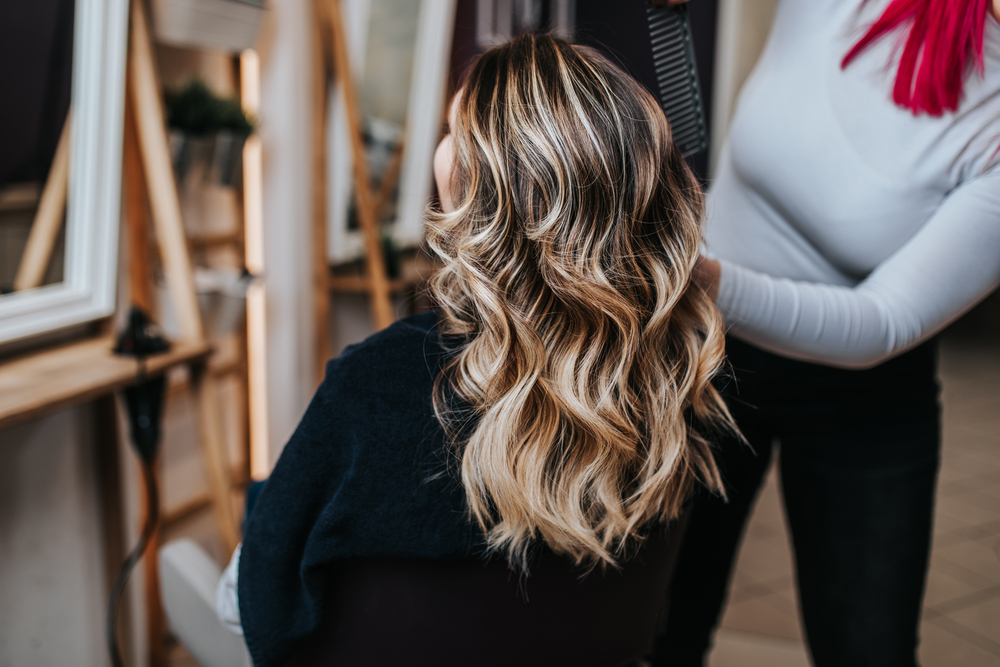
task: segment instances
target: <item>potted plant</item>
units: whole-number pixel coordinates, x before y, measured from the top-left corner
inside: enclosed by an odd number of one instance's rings
[[[253,132],[255,121],[244,112],[238,99],[217,96],[201,80],[193,80],[181,90],[168,91],[166,95],[167,120],[171,131],[171,146],[175,169],[182,183],[195,166],[202,167],[205,179],[233,186],[237,185],[241,176],[242,150],[247,137]]]

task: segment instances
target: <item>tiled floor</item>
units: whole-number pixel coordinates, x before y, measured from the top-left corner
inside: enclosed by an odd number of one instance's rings
[[[1000,445],[1000,339],[978,336],[966,329],[948,331],[942,341],[940,371],[943,390],[943,461],[939,479],[932,557],[926,595],[919,654],[923,667],[1000,667]],[[808,666],[799,622],[790,549],[774,471],[772,470],[750,523],[733,580],[729,602],[710,663],[711,667]]]

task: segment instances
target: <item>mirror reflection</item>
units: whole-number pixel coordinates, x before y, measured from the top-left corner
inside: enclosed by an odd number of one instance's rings
[[[74,17],[74,0],[39,0],[28,3],[3,3],[0,7],[0,88],[0,100],[17,102],[0,105],[0,189],[0,294],[63,282],[64,269],[64,222],[68,167],[68,122],[71,91]]]

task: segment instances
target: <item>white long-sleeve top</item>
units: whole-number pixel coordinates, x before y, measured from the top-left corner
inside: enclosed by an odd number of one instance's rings
[[[968,76],[959,110],[941,117],[917,116],[892,104],[891,95],[899,48],[897,35],[881,40],[842,71],[839,62],[889,0],[781,0],[768,44],[740,96],[716,178],[709,191],[705,250],[722,264],[718,302],[733,335],[781,355],[843,367],[870,367],[924,341],[978,302],[1000,283],[1000,23],[988,16],[985,37],[985,74]]]

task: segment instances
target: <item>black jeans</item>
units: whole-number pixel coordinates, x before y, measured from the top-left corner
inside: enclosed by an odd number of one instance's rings
[[[936,376],[936,342],[928,343],[870,370],[850,371],[790,360],[729,338],[726,349],[733,370],[723,389],[728,404],[750,446],[731,438],[719,442],[719,463],[728,489],[728,502],[704,492],[697,498],[675,575],[667,629],[658,642],[654,665],[676,667],[701,666],[720,615],[740,538],[771,458],[774,442],[780,443],[780,478],[794,549],[800,603],[810,650],[816,667],[913,667],[916,663],[917,632],[929,554],[934,493],[940,448],[940,414]]]

